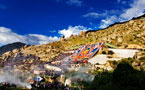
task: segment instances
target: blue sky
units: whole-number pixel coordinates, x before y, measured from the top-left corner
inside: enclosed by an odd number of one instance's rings
[[[77,34],[81,32],[79,31],[83,31],[92,29],[94,30],[107,27],[107,26],[116,22],[125,21],[131,19],[132,17],[136,17],[141,15],[145,13],[145,0],[0,0],[0,44],[4,45],[5,44],[20,41],[29,44],[43,44],[48,43],[51,41],[57,41],[63,35],[67,37],[68,37],[72,34]]]

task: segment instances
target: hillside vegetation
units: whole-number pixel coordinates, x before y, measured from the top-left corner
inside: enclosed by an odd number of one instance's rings
[[[143,46],[145,45],[145,15],[139,18],[133,19],[129,21],[122,23],[117,23],[110,26],[105,29],[95,31],[93,30],[82,33],[81,34],[77,36],[73,36],[69,38],[64,42],[66,46],[65,46],[66,48],[70,46],[70,47],[74,45],[78,45],[90,43],[93,43],[105,41],[110,43],[114,45],[120,46],[122,45],[124,46],[130,44],[135,44]]]
[[[129,64],[126,62],[120,62],[122,63],[118,64],[116,69],[112,72],[103,72],[98,74],[95,78],[90,84],[84,83],[85,89],[86,90],[144,90],[145,88],[144,84],[145,82],[145,72],[143,71],[139,71],[135,69]]]

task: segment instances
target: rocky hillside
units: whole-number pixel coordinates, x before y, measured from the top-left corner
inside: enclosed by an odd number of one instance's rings
[[[76,46],[85,45],[91,43],[98,43],[104,41],[105,41],[114,45],[116,45],[121,48],[145,48],[145,15],[144,15],[137,18],[133,18],[132,20],[126,22],[113,24],[106,28],[101,30],[92,30],[85,32],[81,32],[80,35],[72,35],[68,38],[66,38],[62,37],[60,41],[49,43],[50,44],[32,46],[26,46],[20,49],[14,50],[11,52],[16,53],[22,53],[25,55],[32,55],[40,58],[41,61],[50,61],[55,60],[60,53],[66,50],[70,50],[70,48]],[[11,56],[11,55],[7,53],[3,55],[0,58],[4,58],[4,56],[7,57]],[[13,54],[12,56],[14,56]],[[18,52],[15,52],[16,51]]]
[[[11,51],[15,49],[18,49],[26,45],[26,44],[20,42],[16,42],[14,43],[5,45],[1,47],[0,48],[0,55],[1,55],[6,52],[9,51]]]
[[[139,45],[143,47],[144,47],[145,43],[145,15],[142,16],[137,18],[133,18],[132,20],[126,22],[113,24],[106,28],[101,30],[95,30],[97,31],[92,30],[88,31],[83,33],[83,31],[80,35],[76,36],[72,36],[71,38],[66,39],[65,43],[66,43],[67,46],[64,47],[70,46],[70,47],[74,45],[81,45],[89,43],[93,43],[98,42],[105,41],[114,45],[120,46],[124,46],[128,47],[129,44],[134,44]]]

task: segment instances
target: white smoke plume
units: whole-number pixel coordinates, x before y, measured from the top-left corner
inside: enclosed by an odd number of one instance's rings
[[[66,78],[67,76],[66,82],[65,80],[65,84],[70,85],[71,85],[71,82],[79,83],[76,81],[80,80],[83,81],[90,82],[94,80],[95,75],[94,75],[90,73],[88,73],[89,69],[89,67],[88,67],[84,66],[86,67],[81,67],[77,70],[79,71],[67,73]]]
[[[59,61],[61,61],[62,62],[60,66],[59,67],[58,65],[59,69],[60,67],[63,72],[67,72],[66,75],[66,82],[70,82],[68,83],[72,82],[70,81],[74,82],[78,80],[87,81],[85,82],[90,82],[94,80],[95,75],[91,74],[93,73],[88,73],[91,69],[92,71],[92,67],[90,67],[86,65],[87,66],[73,67],[71,65],[71,55],[66,57]],[[50,67],[49,68],[50,70]]]
[[[62,71],[61,68],[55,66],[51,66],[51,65],[46,64],[43,66],[49,70],[52,70],[60,72]]]
[[[5,83],[6,82],[7,83],[16,85],[21,87],[25,87],[29,89],[31,89],[32,88],[30,84],[26,81],[25,80],[27,79],[23,79],[27,77],[26,76],[24,77],[20,75],[21,76],[14,75],[16,74],[12,71],[6,70],[8,71],[4,71],[1,75],[0,73],[0,83]]]

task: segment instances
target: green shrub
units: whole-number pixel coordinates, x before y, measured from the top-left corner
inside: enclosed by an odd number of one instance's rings
[[[109,49],[108,54],[112,54],[110,55],[114,54],[114,52],[110,50]]]
[[[115,68],[114,72],[103,72],[95,76],[95,79],[89,84],[85,86],[85,90],[145,90],[145,84],[144,86],[145,80],[145,72],[141,71],[138,71],[133,68],[128,62],[122,61],[122,62],[118,64],[116,70]]]
[[[145,57],[140,57],[139,60],[145,60]]]
[[[106,51],[102,51],[102,54],[106,54]]]

